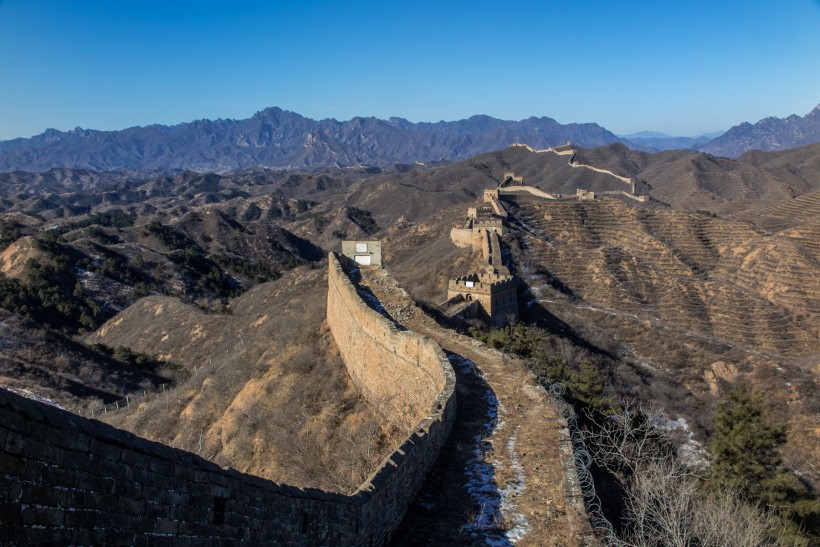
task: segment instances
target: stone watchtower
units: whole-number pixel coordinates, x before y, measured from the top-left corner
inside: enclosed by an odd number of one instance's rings
[[[476,301],[480,306],[484,320],[495,326],[503,326],[513,319],[518,319],[517,290],[517,282],[515,277],[508,275],[476,273],[449,280],[448,285],[448,301],[460,297],[467,301]]]
[[[496,326],[501,326],[518,317],[517,292],[517,281],[503,264],[500,239],[505,235],[504,223],[508,213],[501,202],[499,188],[486,188],[482,194],[481,203],[468,209],[466,223],[461,227],[456,227],[451,230],[451,240],[459,247],[471,246],[476,251],[481,251],[486,264],[485,272],[468,274],[448,281],[448,300],[439,308],[450,310],[444,314],[452,313],[464,317],[473,317],[478,316]],[[514,173],[506,173],[503,181],[524,182],[520,177],[515,177]]]

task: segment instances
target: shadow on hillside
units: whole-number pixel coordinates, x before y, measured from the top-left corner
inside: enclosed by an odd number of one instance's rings
[[[472,362],[459,355],[448,353],[448,357],[455,371],[457,379],[457,417],[451,434],[401,524],[392,537],[390,546],[403,546],[424,544],[435,545],[452,545],[487,544],[489,539],[493,545],[511,545],[498,523],[503,522],[500,514],[501,498],[493,467],[487,460],[492,447],[486,440],[496,427],[498,418],[498,401],[495,394]]]
[[[519,295],[523,294],[525,298],[519,298],[519,311],[521,320],[525,323],[544,329],[553,334],[557,335],[570,341],[575,345],[596,354],[613,359],[617,358],[615,348],[611,347],[612,341],[607,339],[591,340],[589,336],[585,336],[577,331],[570,325],[552,313],[538,301],[531,297],[532,293],[527,285],[518,279],[523,288],[519,287]]]

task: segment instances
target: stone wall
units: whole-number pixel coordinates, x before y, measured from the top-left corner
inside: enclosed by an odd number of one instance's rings
[[[407,402],[395,402],[390,408],[402,410],[396,419],[411,424],[409,436],[351,496],[283,485],[220,467],[196,455],[143,439],[97,421],[86,419],[0,389],[0,544],[144,544],[181,545],[204,544],[383,545],[395,530],[447,438],[455,418],[455,375],[437,344],[412,333],[401,331],[363,303],[335,257],[331,254],[328,320],[344,346],[359,332],[367,331],[380,348],[371,355],[361,348],[357,357],[367,360],[346,363],[362,382],[371,384],[364,396],[381,399],[377,382],[385,373],[379,364],[371,377],[366,370],[388,348],[397,353],[390,382],[405,385]],[[355,309],[347,316],[341,308],[347,305]],[[413,362],[419,371],[409,370]],[[423,395],[410,392],[420,389]]]
[[[458,247],[467,247],[476,248],[474,231],[472,228],[452,228],[450,234],[451,241]]]
[[[632,187],[633,181],[630,177],[626,177],[618,175],[613,172],[609,170],[595,167],[585,164],[570,161],[569,165],[570,167],[577,168],[585,168],[599,173],[606,174],[628,184]]]
[[[482,256],[485,262],[490,264],[491,254],[491,239],[489,231],[485,232],[484,229],[479,228],[475,231],[477,231],[480,243]]]
[[[369,495],[343,496],[310,489],[294,488],[222,468],[191,453],[150,442],[97,421],[86,419],[0,389],[0,544],[161,544],[181,545],[204,541],[257,544],[326,542],[343,545],[359,544],[363,525],[361,513]]]
[[[500,240],[496,232],[488,232],[488,256],[484,256],[493,272],[502,275],[510,275],[509,269],[503,264],[500,241]]]
[[[622,196],[641,202],[647,202],[647,195],[635,195],[634,190],[634,180],[633,182],[633,189],[631,192],[621,191],[608,191],[600,192],[601,195],[613,195]]]
[[[521,187],[501,188],[500,192],[502,196],[530,195],[546,199],[557,199],[556,195],[545,192],[537,188],[529,186],[519,186]]]
[[[371,492],[371,499],[362,509],[362,518],[377,540],[386,539],[399,523],[449,436],[456,416],[455,374],[440,346],[432,340],[411,331],[403,330],[363,302],[342,264],[349,269],[356,265],[332,252],[329,256],[328,281],[328,323],[351,378],[359,391],[393,423],[410,430],[410,435],[359,490]]]
[[[594,167],[589,165],[576,162],[574,157],[577,151],[571,148],[563,150],[558,150],[557,147],[550,147],[546,149],[535,149],[528,145],[514,144],[510,146],[520,146],[534,153],[552,153],[561,156],[570,155],[569,166],[573,168],[586,168],[600,173],[609,175],[630,185],[631,192],[635,193],[634,181],[632,178],[619,175],[610,170]],[[510,173],[505,173],[505,178],[512,174]],[[562,146],[569,146],[569,144]]]
[[[335,254],[331,253],[329,261],[327,318],[329,326],[351,377],[358,390],[393,424],[405,430],[413,428],[433,411],[431,405],[445,388],[448,379],[445,372],[449,367],[449,362],[437,343],[410,331],[402,330],[363,302]]]

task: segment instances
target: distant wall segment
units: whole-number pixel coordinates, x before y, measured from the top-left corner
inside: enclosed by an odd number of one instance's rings
[[[192,453],[151,442],[97,421],[86,419],[0,389],[0,544],[142,544],[189,545],[201,543],[376,546],[384,544],[395,530],[448,437],[456,416],[455,376],[442,350],[431,340],[398,328],[362,302],[335,255],[330,255],[328,318],[353,378],[365,396],[379,403],[394,396],[395,400],[383,410],[410,432],[404,441],[352,496],[292,487],[220,467]],[[381,378],[405,388],[401,391],[379,389]],[[377,349],[352,341],[365,332]]]

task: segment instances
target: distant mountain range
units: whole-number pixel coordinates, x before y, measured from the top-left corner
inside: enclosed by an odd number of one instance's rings
[[[363,165],[382,166],[398,163],[462,160],[488,151],[501,149],[518,142],[541,148],[572,142],[584,147],[593,147],[623,141],[597,124],[561,124],[547,117],[508,122],[483,115],[453,122],[413,123],[401,118],[380,119],[359,117],[340,122],[334,119],[314,120],[277,108],[268,108],[245,120],[203,120],[171,126],[157,125],[130,128],[120,131],[75,130],[66,132],[50,129],[30,139],[16,139],[0,143],[0,171],[22,170],[41,171],[56,167],[83,168],[98,170],[134,169],[185,169],[222,172],[257,166],[291,169],[309,169]]]
[[[583,148],[592,148],[619,142],[637,150],[652,152],[674,149],[689,149],[734,158],[750,150],[784,150],[820,141],[820,110],[820,106],[802,118],[793,115],[784,119],[767,118],[755,124],[743,123],[712,140],[708,134],[698,137],[671,137],[651,131],[620,137],[593,123],[563,125],[548,117],[509,121],[482,115],[452,122],[416,123],[400,118],[379,119],[358,117],[342,122],[333,119],[315,120],[278,108],[267,108],[244,120],[200,120],[173,126],[157,125],[114,131],[101,131],[78,128],[65,132],[51,129],[29,139],[22,138],[0,142],[0,171],[43,171],[53,168],[93,169],[99,171],[124,170],[185,170],[223,172],[255,167],[268,167],[280,169],[321,169],[331,167],[380,166],[407,163],[463,160],[485,152],[499,150],[515,143],[525,143],[535,148],[545,148],[571,142]]]
[[[693,150],[705,152],[717,156],[726,157],[734,159],[745,153],[753,150],[762,151],[775,151],[786,150],[820,142],[820,104],[814,110],[803,117],[792,115],[782,119],[774,117],[765,118],[754,124],[744,122],[723,133],[712,133],[689,137],[672,136],[654,131],[643,131],[627,135],[619,135],[633,149],[645,152],[657,152],[669,150]]]
[[[750,150],[775,151],[790,149],[814,143],[820,141],[820,104],[802,118],[796,115],[792,115],[782,119],[774,117],[765,118],[754,124],[744,123],[733,127],[722,135],[699,147],[699,150],[713,155],[734,158]]]

